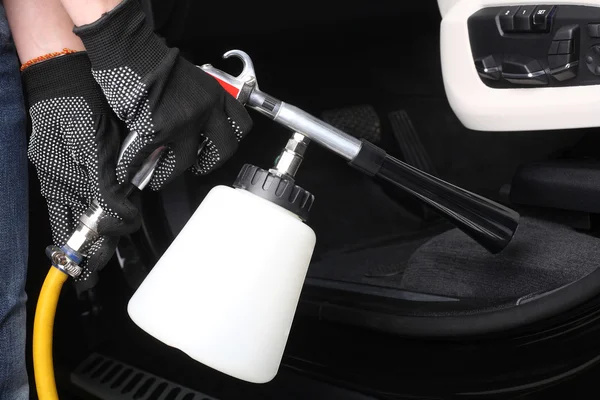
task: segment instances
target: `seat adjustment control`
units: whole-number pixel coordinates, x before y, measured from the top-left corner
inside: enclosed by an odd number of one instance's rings
[[[562,41],[558,42],[559,44],[558,49],[558,53],[559,55],[570,54],[573,52],[573,42],[572,40],[568,40],[566,41]]]
[[[532,26],[534,31],[539,32],[550,32],[552,17],[555,11],[556,6],[543,5],[541,6],[537,6],[534,12],[533,17],[533,22]]]
[[[555,34],[552,42],[548,51],[548,63],[550,70],[550,74],[559,81],[563,81],[577,77],[577,68],[579,64],[576,46],[578,42],[579,31],[579,25],[567,25],[560,28]]]
[[[533,32],[549,32],[551,27],[551,22],[556,6],[546,6],[525,5],[521,6],[513,6],[503,8],[498,15],[498,19],[503,32],[518,32],[522,33]]]
[[[526,6],[521,6],[517,12],[514,18],[514,30],[518,32],[529,32],[533,30],[533,14],[536,7],[533,5],[528,5]]]
[[[490,5],[480,8],[468,17],[467,23],[472,59],[466,61],[474,63],[477,76],[471,67],[470,76],[481,80],[484,85],[492,89],[539,88],[559,88],[597,85],[600,91],[600,3],[582,5],[571,2],[560,2],[560,4],[534,3],[495,5],[491,1],[480,1]]]
[[[574,54],[565,54],[559,55],[549,56],[549,60],[550,74],[555,78],[560,81],[564,81],[576,77],[577,73],[577,69],[579,62]]]
[[[560,28],[555,34],[553,40],[556,41],[574,40],[579,34],[579,25],[565,25]]]
[[[594,38],[600,38],[600,24],[598,23],[590,23],[592,24],[588,24],[588,33],[589,37]]]
[[[548,82],[548,78],[541,64],[535,59],[520,55],[508,55],[503,59],[502,66],[502,77],[512,83],[520,85],[546,85]]]
[[[484,57],[475,60],[475,65],[478,73],[482,78],[494,80],[500,80],[501,76],[500,66],[492,55]]]
[[[595,75],[600,75],[600,45],[593,45],[587,52],[585,56],[585,62],[589,70]]]
[[[498,13],[498,18],[501,28],[504,32],[513,32],[515,29],[515,15],[520,7],[518,6],[513,6],[511,7],[507,7],[501,10],[499,14]]]
[[[563,66],[567,66],[568,64],[572,64],[577,61],[576,57],[572,54],[561,54],[559,55],[549,56],[548,60],[550,69],[552,70]]]

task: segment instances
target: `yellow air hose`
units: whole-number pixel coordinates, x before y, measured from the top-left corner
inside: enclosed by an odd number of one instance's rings
[[[43,284],[37,304],[34,322],[33,337],[33,356],[34,372],[37,392],[39,400],[58,400],[58,395],[55,381],[52,352],[54,319],[56,312],[58,300],[63,285],[68,278],[67,274],[52,266]]]
[[[52,351],[54,319],[62,286],[70,275],[76,277],[82,270],[74,260],[70,259],[61,248],[50,246],[45,250],[50,259],[62,265],[69,274],[53,266],[50,270],[43,284],[38,301],[34,320],[33,337],[33,359],[36,387],[39,400],[58,400],[58,396],[54,372]],[[97,223],[105,213],[95,199],[88,209],[80,219],[79,223],[72,236],[78,244],[72,251],[76,253],[94,241],[98,236]],[[132,180],[133,187],[143,190],[150,180],[157,165],[161,159],[165,147],[160,145],[146,160]],[[125,141],[124,149],[136,138],[136,133],[132,131]],[[84,242],[78,243],[83,236]],[[70,247],[68,241],[66,247]]]

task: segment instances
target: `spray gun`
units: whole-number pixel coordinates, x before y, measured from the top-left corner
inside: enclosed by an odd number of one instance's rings
[[[382,149],[364,140],[360,140],[318,119],[299,108],[281,101],[261,91],[258,85],[252,61],[244,51],[233,50],[224,54],[223,58],[236,57],[242,60],[243,66],[241,74],[235,77],[208,64],[199,67],[216,79],[226,91],[242,103],[295,132],[321,145],[345,159],[353,167],[370,176],[380,178],[408,192],[435,209],[456,226],[492,253],[500,252],[511,240],[518,226],[519,214],[511,209],[478,195],[439,179],[390,156]]]
[[[217,79],[226,91],[242,103],[290,129],[293,133],[272,169],[267,171],[248,164],[243,167],[233,187],[220,186],[214,187],[129,301],[128,310],[131,319],[146,332],[165,343],[180,349],[196,360],[227,374],[250,382],[263,383],[272,379],[278,370],[316,240],[314,232],[304,223],[314,200],[314,195],[295,184],[295,177],[309,142],[314,141],[347,160],[350,165],[368,175],[380,178],[407,191],[439,212],[492,253],[499,252],[509,243],[517,228],[519,216],[515,211],[432,176],[390,156],[383,150],[365,140],[359,140],[299,109],[262,92],[258,87],[252,61],[245,52],[234,50],[225,54],[224,58],[235,56],[242,60],[244,68],[237,78],[209,65],[199,67]],[[33,340],[34,368],[38,395],[41,400],[57,400],[52,361],[52,335],[54,316],[61,288],[68,276],[77,277],[82,271],[79,265],[87,248],[98,237],[97,224],[106,214],[96,200],[80,219],[79,225],[63,247],[50,246],[47,251],[53,265],[44,283],[36,310]],[[150,179],[164,149],[158,148],[131,181],[131,190],[144,188]]]

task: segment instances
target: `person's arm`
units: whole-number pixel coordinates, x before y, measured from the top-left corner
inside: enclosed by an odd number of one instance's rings
[[[122,0],[62,0],[63,5],[72,19],[76,26],[80,26],[92,23],[99,19],[103,14],[111,10],[119,4]],[[20,0],[12,0],[16,2]]]
[[[62,5],[60,0],[4,0],[3,2],[20,61],[24,63],[34,58],[55,52],[59,52],[66,48],[78,51],[84,50],[83,44],[79,37],[72,32],[73,22]],[[84,1],[77,0],[82,2],[80,3],[88,3]]]

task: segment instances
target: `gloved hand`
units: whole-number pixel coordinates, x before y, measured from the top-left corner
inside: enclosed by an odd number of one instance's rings
[[[109,216],[100,222],[99,233],[103,235],[86,252],[87,257],[81,265],[85,269],[76,281],[78,290],[83,291],[95,285],[98,272],[112,257],[120,235],[131,232],[139,227],[138,211],[123,193],[124,189],[117,183],[115,168],[122,140],[126,133],[126,127],[114,114],[108,105],[100,88],[90,72],[91,66],[85,51],[51,59],[28,67],[22,74],[32,122],[32,132],[28,152],[28,156],[36,168],[41,184],[41,192],[47,201],[53,240],[58,247],[64,245],[73,231],[81,215],[89,206],[92,200],[97,199]]]
[[[252,121],[243,106],[224,91],[214,78],[181,57],[177,49],[167,47],[153,32],[136,0],[126,0],[92,24],[74,28],[74,32],[82,39],[91,59],[93,74],[105,93],[109,103],[118,116],[125,121],[130,131],[137,132],[137,137],[117,167],[118,180],[122,182],[132,175],[147,156],[159,146],[166,145],[169,149],[161,161],[150,183],[151,189],[156,190],[190,167],[196,174],[207,174],[227,161],[237,149],[238,143],[251,128]],[[205,144],[202,151],[197,153],[201,144]]]

